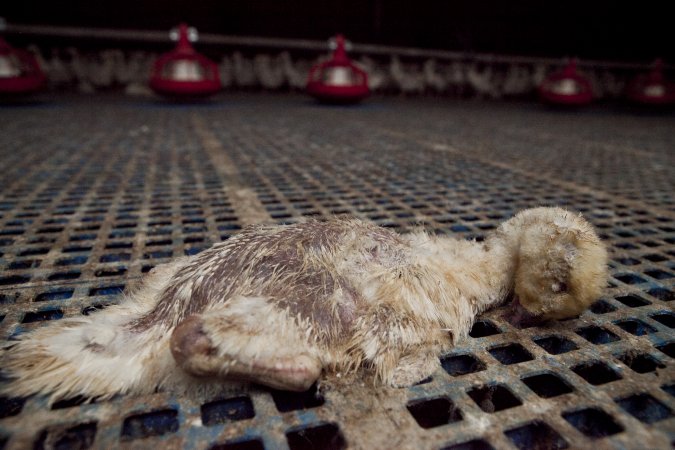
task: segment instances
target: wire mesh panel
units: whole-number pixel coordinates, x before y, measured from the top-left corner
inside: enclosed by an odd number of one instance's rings
[[[574,114],[540,109],[534,106],[426,101],[374,101],[356,109],[319,107],[293,97],[231,97],[210,103],[184,106],[147,102],[58,100],[48,103],[0,108],[0,153],[2,160],[0,203],[0,338],[6,340],[65,317],[91,314],[123,299],[123,294],[155,265],[198,252],[256,222],[290,223],[309,217],[323,219],[346,213],[404,232],[423,227],[431,232],[479,240],[522,208],[557,204],[585,214],[610,246],[611,281],[603,297],[579,318],[520,330],[502,318],[503,310],[490,311],[479,318],[467,339],[440,358],[440,369],[417,385],[401,389],[371,387],[367,379],[345,382],[334,376],[304,393],[297,394],[256,387],[199,401],[166,392],[85,403],[83,398],[65,399],[49,406],[45,398],[0,397],[0,448],[144,448],[159,445],[171,448],[266,449],[279,448],[424,448],[437,449],[618,447],[667,448],[675,443],[675,313],[675,221],[672,116],[639,116],[598,110]]]

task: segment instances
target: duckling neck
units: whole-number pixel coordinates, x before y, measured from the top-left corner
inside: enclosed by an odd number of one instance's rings
[[[444,253],[450,256],[444,258],[445,264],[441,264],[443,276],[447,284],[446,289],[459,289],[459,295],[467,300],[474,315],[478,314],[503,302],[513,289],[519,256],[519,250],[522,232],[512,218],[480,243],[445,238],[441,244],[445,249]]]
[[[502,302],[512,288],[514,282],[515,270],[518,254],[510,240],[501,236],[492,237],[481,243],[445,237],[432,236],[424,243],[421,238],[412,243],[417,250],[420,265],[410,277],[410,284],[421,288],[417,293],[420,297],[427,298],[433,306],[429,309],[417,307],[417,313],[435,319],[442,329],[450,329],[454,340],[463,339],[469,332],[477,314]],[[429,276],[418,276],[417,270],[426,271]]]
[[[482,263],[484,278],[487,282],[488,288],[491,294],[477,300],[476,307],[477,313],[498,305],[513,291],[515,283],[515,277],[518,267],[521,243],[525,232],[525,227],[532,218],[531,210],[526,210],[500,225],[498,229],[491,233],[482,244],[484,259]]]
[[[479,262],[486,289],[487,295],[476,299],[475,310],[479,313],[498,305],[513,291],[519,256],[520,233],[503,233],[501,228],[482,243],[483,259]]]

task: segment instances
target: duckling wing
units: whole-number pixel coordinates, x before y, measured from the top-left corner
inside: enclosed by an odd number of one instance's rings
[[[238,235],[199,254],[174,275],[152,311],[132,325],[136,331],[146,330],[158,324],[174,327],[191,315],[202,313],[205,309],[237,297],[263,297],[275,300],[280,308],[289,310],[291,315],[315,323],[318,329],[337,329],[338,333],[350,324],[359,296],[348,273],[358,261],[377,258],[377,246],[394,245],[399,237],[390,231],[357,221],[334,220],[327,222],[311,221],[283,227],[250,227]]]

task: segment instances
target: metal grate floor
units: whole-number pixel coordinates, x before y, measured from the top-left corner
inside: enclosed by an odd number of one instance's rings
[[[465,343],[441,358],[442,367],[429,380],[407,389],[374,389],[363,383],[295,395],[260,388],[199,403],[163,392],[141,397],[123,396],[89,405],[76,398],[47,407],[45,398],[0,398],[0,448],[206,448],[229,449],[384,448],[475,449],[498,448],[667,448],[675,444],[675,203],[675,121],[672,115],[646,116],[595,109],[577,113],[546,110],[536,105],[422,100],[376,100],[356,108],[321,107],[297,96],[228,96],[209,104],[185,106],[102,97],[93,99],[59,98],[50,103],[0,107],[0,339],[6,339],[64,317],[86,314],[121,300],[121,292],[154,266],[179,255],[193,254],[236,233],[243,225],[261,221],[288,223],[307,215],[320,218],[349,213],[404,232],[421,225],[432,231],[477,239],[522,208],[557,204],[585,213],[610,245],[612,279],[604,297],[579,318],[549,326],[515,329],[492,311],[482,317]]]

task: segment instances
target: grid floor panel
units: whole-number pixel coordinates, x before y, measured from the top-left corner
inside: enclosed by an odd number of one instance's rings
[[[296,395],[257,388],[199,402],[163,392],[141,397],[127,396],[87,404],[75,397],[48,407],[45,398],[0,398],[0,448],[146,448],[154,444],[175,448],[432,448],[584,448],[589,446],[667,448],[675,441],[675,316],[672,303],[675,298],[675,122],[672,115],[635,115],[598,108],[585,111],[552,111],[534,105],[426,100],[372,100],[357,108],[321,107],[298,96],[230,95],[204,104],[182,105],[101,97],[92,99],[56,98],[49,102],[0,107],[0,339],[5,340],[55,320],[91,313],[117,302],[150,268],[179,256],[195,254],[253,222],[290,223],[309,217],[321,219],[348,213],[403,232],[423,227],[432,232],[478,240],[522,208],[557,204],[585,214],[609,245],[611,282],[602,299],[579,318],[545,326],[515,329],[495,310],[484,315],[467,340],[441,358],[441,368],[428,379],[407,389],[372,388],[365,383],[330,382],[330,388]]]

